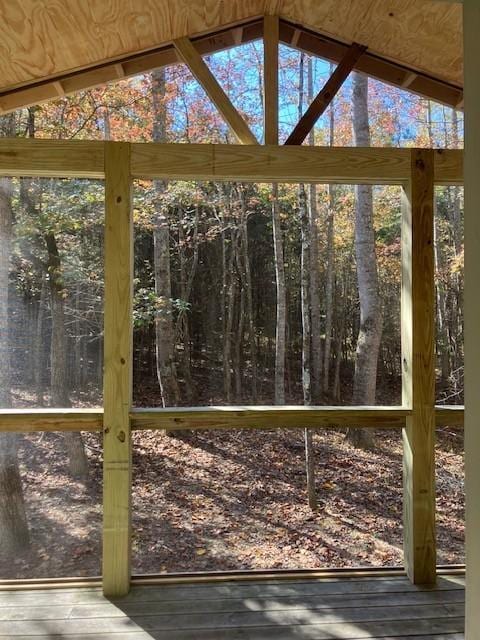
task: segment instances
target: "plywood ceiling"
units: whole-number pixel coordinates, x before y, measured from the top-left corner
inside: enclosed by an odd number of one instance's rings
[[[0,91],[22,86],[135,53],[152,49],[184,35],[197,35],[268,13],[276,13],[286,19],[348,43],[355,41],[368,46],[369,51],[456,85],[463,85],[462,34],[462,7],[458,4],[428,0],[0,0]]]

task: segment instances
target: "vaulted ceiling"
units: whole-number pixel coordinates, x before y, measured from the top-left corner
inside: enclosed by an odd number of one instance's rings
[[[0,94],[49,79],[61,78],[70,72],[97,66],[106,62],[124,59],[133,54],[153,50],[179,37],[212,33],[224,27],[242,23],[266,13],[274,13],[289,21],[348,44],[355,41],[368,47],[369,52],[456,86],[463,86],[462,33],[462,8],[460,4],[429,0],[0,0]]]

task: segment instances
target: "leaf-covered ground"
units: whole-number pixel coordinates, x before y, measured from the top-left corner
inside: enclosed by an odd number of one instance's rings
[[[302,431],[239,431],[231,432],[197,432],[179,440],[155,431],[134,434],[133,525],[134,573],[275,568],[318,568],[356,566],[389,566],[402,564],[402,466],[400,433],[378,432],[375,452],[360,451],[345,443],[343,433],[333,430],[318,431],[315,436],[318,509],[314,514],[306,504]],[[101,490],[101,447],[99,434],[85,435],[91,466],[91,477],[87,488],[70,478],[61,433],[22,436],[20,454],[32,543],[29,551],[12,558],[0,557],[0,578],[93,575],[100,574]],[[439,564],[463,563],[463,447],[460,433],[448,429],[439,433],[437,448],[438,523]]]

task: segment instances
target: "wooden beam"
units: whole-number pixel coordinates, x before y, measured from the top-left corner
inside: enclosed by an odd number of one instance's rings
[[[279,48],[279,20],[278,16],[270,15],[264,16],[264,136],[265,144],[272,145],[277,145],[279,132],[278,127],[278,113],[279,95],[278,82]]]
[[[465,304],[464,309],[465,327],[465,448],[466,518],[466,640],[477,640],[480,628],[480,484],[480,430],[479,426],[480,408],[480,395],[478,386],[480,366],[480,298],[478,290],[480,279],[480,76],[480,3],[476,0],[464,0],[465,124],[465,206],[464,213],[465,235]]]
[[[285,142],[286,145],[301,145],[319,118],[326,110],[353,69],[360,58],[366,50],[365,46],[355,43],[353,43],[321,90],[313,100]]]
[[[404,426],[406,418],[412,412],[401,407],[350,407],[256,406],[222,406],[218,407],[207,407],[155,409],[135,409],[131,414],[133,429],[165,429],[171,431],[189,429],[261,429],[348,426],[380,428],[400,428]]]
[[[435,362],[434,355],[435,317],[433,235],[434,189],[434,151],[413,149],[411,153],[411,180],[403,195],[402,238],[402,309],[401,313],[402,343],[402,404],[412,409],[412,414],[406,420],[406,426],[403,431],[404,457],[404,563],[411,581],[416,584],[431,584],[436,580],[435,485]]]
[[[306,407],[240,407],[199,407],[176,409],[131,409],[131,429],[147,429],[150,422],[154,430],[166,420],[170,423],[179,417],[190,425],[188,428],[201,428],[194,425],[202,424],[202,428],[215,428],[219,417],[227,426],[229,417],[233,415],[232,428],[237,428],[243,418],[245,424],[268,424],[268,428],[275,428],[299,418],[301,424],[313,415],[315,420],[323,421],[330,426],[358,426],[359,421],[369,423],[371,427],[381,422],[385,425],[403,427],[405,422],[404,418],[412,412],[400,407]],[[103,430],[103,408],[83,409],[0,409],[0,432],[54,432],[85,431],[94,432]],[[464,406],[436,406],[435,411],[436,426],[463,427],[464,413]],[[273,409],[273,419],[269,420],[267,415]],[[332,416],[336,416],[335,424],[332,423]],[[285,409],[285,419],[280,415]],[[262,418],[257,422],[258,417]]]
[[[437,427],[447,426],[452,427],[458,427],[463,428],[464,424],[464,406],[435,406],[435,423]]]
[[[97,141],[76,141],[20,138],[0,138],[0,175],[16,177],[26,176],[103,178],[104,173],[104,143]]]
[[[239,180],[255,182],[283,182],[290,183],[315,181],[322,183],[338,183],[403,184],[410,179],[410,151],[406,149],[384,148],[335,148],[296,146],[283,146],[277,147],[225,145],[162,145],[147,143],[133,143],[132,148],[132,175],[136,178],[192,179],[201,180]],[[439,184],[461,183],[463,178],[463,152],[458,150],[435,152],[435,182]]]
[[[184,37],[174,40],[174,45],[177,52],[183,61],[209,97],[233,132],[238,139],[240,143],[248,145],[256,145],[257,141],[254,135],[243,118],[235,108],[227,95],[214,76],[189,38]]]
[[[89,409],[0,409],[0,432],[30,432],[57,431],[61,432],[70,431],[101,431],[103,427],[103,409],[99,408]]]
[[[104,466],[103,583],[105,596],[121,596],[128,592],[130,584],[131,530],[131,444],[130,417],[132,389],[132,379],[133,259],[133,225],[131,201],[130,146],[126,143],[105,143],[105,282],[104,323]]]
[[[94,87],[123,78],[131,77],[143,73],[149,72],[156,68],[177,64],[179,60],[173,45],[166,45],[155,49],[130,55],[115,60],[111,60],[81,70],[77,70],[11,89],[0,93],[0,114],[52,100],[58,98],[58,92],[55,86],[55,82],[60,82],[63,90],[66,95]],[[263,28],[262,20],[257,19],[242,24],[199,36],[194,38],[195,46],[202,55],[224,50],[242,44],[253,41],[261,37]]]
[[[408,83],[408,91],[454,108],[459,108],[463,95],[463,88],[428,75],[417,69],[410,68],[367,51],[366,51],[355,66],[357,70],[381,81],[400,88],[404,88],[403,84]],[[348,45],[323,34],[290,23],[282,20],[280,24],[280,41],[301,51],[338,63],[346,53]]]

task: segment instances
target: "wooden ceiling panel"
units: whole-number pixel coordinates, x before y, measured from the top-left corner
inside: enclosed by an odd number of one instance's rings
[[[462,86],[462,9],[460,4],[427,0],[0,0],[0,92],[61,76],[73,71],[91,67],[157,48],[177,38],[207,33],[269,13],[277,13],[283,18],[349,44],[354,41],[367,46],[370,52],[456,85]]]
[[[442,79],[463,86],[463,74],[462,4],[422,0],[281,0],[280,11],[282,17],[333,37],[368,45],[369,51]]]

